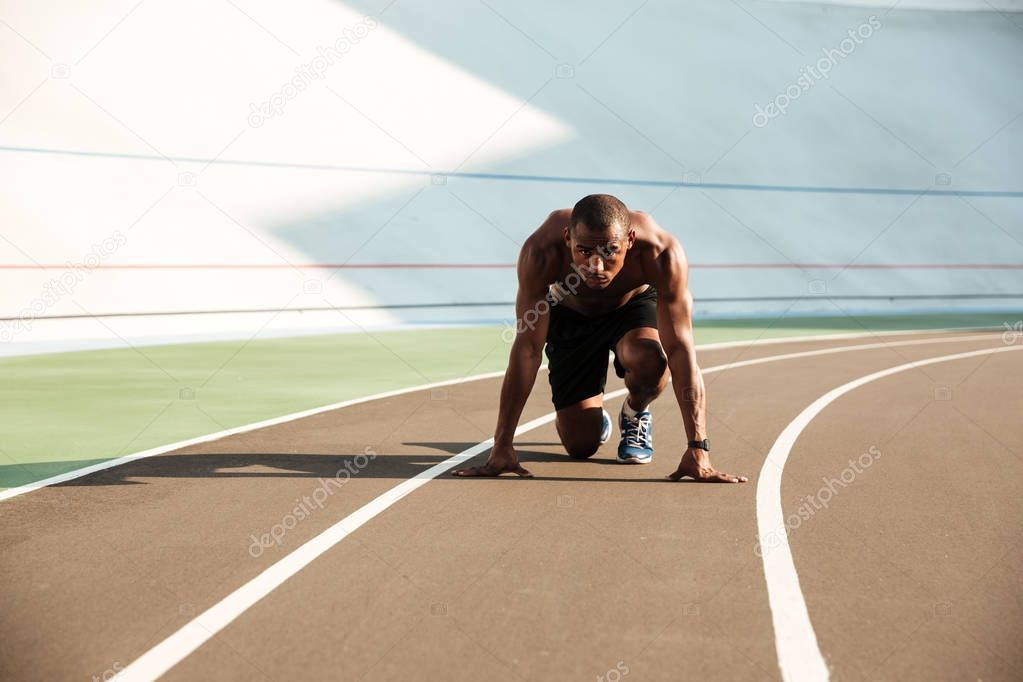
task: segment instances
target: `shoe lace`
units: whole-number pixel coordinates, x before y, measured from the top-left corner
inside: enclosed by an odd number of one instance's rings
[[[650,447],[652,440],[652,417],[648,414],[640,414],[633,418],[626,417],[627,427],[624,434],[624,439],[627,446],[643,448]]]

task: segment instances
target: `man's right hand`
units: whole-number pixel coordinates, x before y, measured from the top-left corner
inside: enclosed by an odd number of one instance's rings
[[[492,477],[499,476],[504,473],[514,473],[521,477],[533,477],[532,473],[520,465],[517,455],[512,446],[494,446],[485,465],[454,470],[453,475],[461,477]]]

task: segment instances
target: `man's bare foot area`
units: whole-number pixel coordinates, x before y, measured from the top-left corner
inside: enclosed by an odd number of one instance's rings
[[[667,480],[678,481],[684,478],[690,478],[698,482],[719,483],[741,483],[749,481],[746,476],[731,475],[716,470],[710,465],[709,458],[703,450],[699,450],[701,456],[695,456],[693,450],[687,450],[683,455],[680,463],[676,471],[666,476]]]

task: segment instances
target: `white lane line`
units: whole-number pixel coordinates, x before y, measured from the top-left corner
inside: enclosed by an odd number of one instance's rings
[[[367,402],[425,390],[503,376],[504,370],[486,373],[394,390],[322,406],[240,426],[177,442],[133,453],[20,486],[0,491],[0,502],[29,492],[75,479],[137,460],[167,453],[178,449],[296,420],[302,418]],[[954,328],[953,329],[916,330],[854,334],[844,334],[792,337],[746,341],[723,342],[698,345],[697,350],[714,350],[737,347],[813,341],[822,341],[896,335],[953,332]],[[889,345],[898,345],[905,342],[897,342]]]
[[[296,549],[198,616],[121,671],[114,679],[151,681],[157,679],[267,595],[365,523],[429,481],[490,448],[494,440],[490,438],[425,470],[382,494]],[[821,349],[734,362],[703,369],[701,373],[706,374],[773,361],[821,354]],[[552,412],[519,426],[515,432],[516,437],[555,420],[556,414]],[[881,343],[839,347],[832,352],[886,347],[893,344]],[[612,400],[628,394],[624,388],[605,394],[605,400]],[[989,334],[961,338],[955,340],[996,339]],[[953,342],[953,339],[928,339],[919,343]],[[910,345],[913,341],[902,341],[897,345]]]
[[[787,682],[827,681],[829,673],[810,620],[789,545],[781,499],[781,484],[783,468],[795,442],[802,432],[818,414],[839,397],[870,382],[914,368],[987,354],[1023,350],[1023,345],[966,352],[920,360],[885,369],[849,382],[824,394],[801,412],[782,432],[770,450],[759,474],[756,495],[758,533],[773,623],[778,661],[782,677]]]
[[[54,485],[130,462],[230,436],[284,423],[327,412],[363,403],[441,387],[504,376],[503,370],[388,391],[368,396],[330,404],[265,420],[149,449],[60,474],[55,476],[0,492],[0,501],[18,496],[45,487]]]
[[[953,337],[945,337],[933,339],[910,340],[890,342],[883,342],[834,347],[814,350],[768,356],[730,363],[700,371],[705,374],[724,370],[783,360],[874,349],[961,342],[980,340],[994,340],[998,338],[990,334],[983,334]]]
[[[191,621],[169,637],[118,673],[113,679],[121,681],[156,680],[260,600],[325,552],[340,542],[368,521],[421,486],[456,466],[487,450],[494,443],[491,438],[441,462],[390,489],[296,549]],[[515,431],[516,436],[553,421],[556,414],[551,413],[521,425]],[[617,397],[626,393],[624,389],[606,396]]]

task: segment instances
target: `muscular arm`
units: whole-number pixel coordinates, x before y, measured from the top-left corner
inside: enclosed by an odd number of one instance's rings
[[[549,283],[553,281],[551,267],[543,250],[530,239],[523,247],[518,260],[518,292],[516,298],[516,331],[500,395],[499,412],[494,438],[495,443],[487,462],[484,466],[461,469],[454,472],[457,476],[494,476],[508,471],[521,476],[532,476],[529,472],[519,464],[513,445],[514,433],[526,401],[534,385],[541,362],[548,329],[550,308],[546,299]]]
[[[658,332],[667,357],[673,387],[681,412],[688,440],[702,440],[707,438],[706,413],[706,391],[696,357],[692,321],[693,297],[688,288],[688,265],[684,251],[676,239],[668,234],[665,248],[656,257],[654,282],[658,292],[657,316]],[[701,481],[720,482],[745,482],[747,477],[720,473],[711,466],[709,455],[705,450],[687,448],[676,471],[667,477],[673,481],[688,477]]]
[[[549,306],[545,303],[548,288],[540,256],[524,248],[518,263],[519,288],[516,298],[516,331],[501,391],[498,419],[494,438],[496,447],[511,447],[515,430],[527,399],[534,385],[541,361],[549,323]]]
[[[669,246],[657,257],[657,277],[655,285],[658,291],[657,320],[660,339],[668,360],[673,389],[680,407],[688,440],[702,440],[707,437],[705,416],[706,412],[706,397],[701,373],[697,362],[692,325],[693,298],[688,288],[688,264],[683,250],[676,240],[672,239]]]

